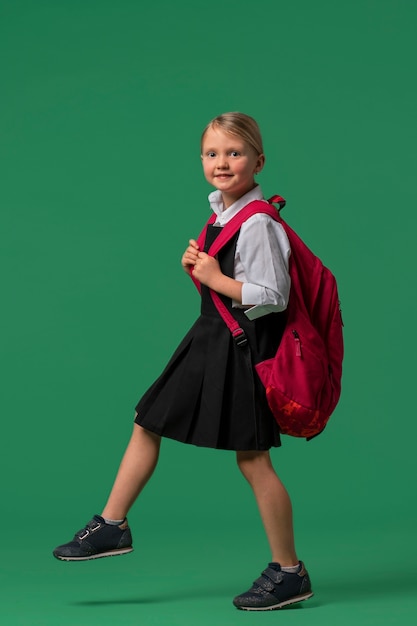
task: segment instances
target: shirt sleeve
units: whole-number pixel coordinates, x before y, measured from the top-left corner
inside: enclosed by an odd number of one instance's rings
[[[235,278],[242,281],[242,307],[251,307],[246,309],[245,313],[249,319],[255,319],[271,312],[280,312],[287,308],[291,283],[289,272],[289,260],[291,252],[289,241],[282,226],[268,215],[259,213],[253,216],[242,224],[236,248],[235,271]]]

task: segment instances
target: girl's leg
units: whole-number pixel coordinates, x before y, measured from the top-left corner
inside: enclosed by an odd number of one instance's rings
[[[131,531],[125,518],[130,508],[152,474],[158,459],[160,444],[160,437],[135,424],[132,435],[123,458],[107,503],[102,513],[103,521],[100,517],[95,515],[87,525],[75,535],[72,541],[59,546],[53,551],[53,555],[59,560],[70,561],[86,560],[129,553],[133,550]]]
[[[135,423],[132,435],[122,460],[112,489],[108,500],[102,513],[102,517],[114,520],[124,519],[135,500],[144,487],[154,471],[158,460],[160,445],[160,437],[146,430]]]
[[[255,496],[272,553],[272,561],[279,563],[283,566],[293,566],[297,564],[298,560],[295,549],[291,501],[285,488],[275,472],[268,451],[238,451],[237,456],[238,465],[242,473],[251,486]]]

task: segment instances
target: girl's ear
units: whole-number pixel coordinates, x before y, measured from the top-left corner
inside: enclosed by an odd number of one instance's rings
[[[255,172],[256,174],[260,172],[263,168],[265,163],[265,156],[264,154],[260,154],[257,159],[256,165],[255,168]]]

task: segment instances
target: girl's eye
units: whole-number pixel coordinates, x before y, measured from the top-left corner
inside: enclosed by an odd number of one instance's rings
[[[237,151],[233,151],[230,153],[232,157],[236,157],[240,155],[241,154]]]
[[[211,158],[215,157],[215,152],[210,151],[210,152],[207,153],[207,156]]]

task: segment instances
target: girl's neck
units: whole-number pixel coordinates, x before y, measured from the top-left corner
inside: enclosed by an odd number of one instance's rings
[[[241,198],[248,193],[258,186],[256,182],[254,181],[253,185],[243,193],[237,197],[232,195],[228,195],[227,193],[222,193],[222,198],[223,204],[225,209],[227,209],[231,206]]]

